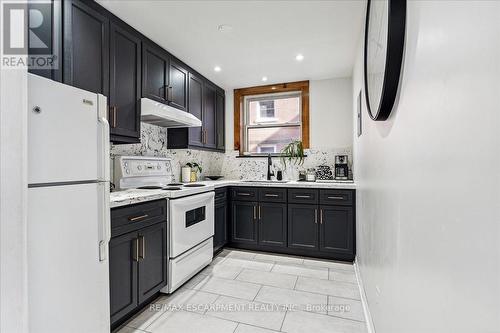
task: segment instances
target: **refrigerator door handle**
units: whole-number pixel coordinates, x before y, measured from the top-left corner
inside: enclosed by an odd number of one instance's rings
[[[98,196],[99,214],[99,244],[98,242],[99,250],[99,261],[106,261],[108,257],[108,246],[111,236],[111,219],[110,215],[109,194],[109,182],[100,182],[98,187],[100,192]]]
[[[100,137],[98,141],[99,163],[100,165],[98,166],[99,170],[98,180],[103,181],[110,182],[110,134],[109,123],[106,117],[107,104],[107,100],[105,96],[98,94],[98,122],[100,129]]]

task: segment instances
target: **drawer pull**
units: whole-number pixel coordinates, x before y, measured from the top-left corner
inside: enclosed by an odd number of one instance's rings
[[[265,197],[279,197],[279,195],[277,194],[265,194]]]
[[[131,221],[133,222],[136,221],[141,220],[148,217],[149,216],[148,214],[144,214],[144,215],[128,218],[130,222]]]
[[[299,198],[304,198],[308,199],[312,197],[309,195],[297,195],[294,197]]]
[[[326,198],[330,199],[335,200],[344,200],[344,197],[340,196],[329,196]]]
[[[250,193],[238,192],[237,195],[240,196],[250,196],[251,194]]]

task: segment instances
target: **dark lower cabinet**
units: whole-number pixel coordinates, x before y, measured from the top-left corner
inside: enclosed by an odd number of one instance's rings
[[[214,252],[215,252],[222,248],[227,242],[227,205],[225,201],[215,203],[214,213],[215,217],[214,222],[215,223],[214,228]]]
[[[155,294],[164,286],[167,284],[167,253],[166,230],[167,226],[166,223],[160,223],[140,230],[138,234],[139,255],[138,274],[138,297],[139,305]]]
[[[320,221],[319,244],[320,251],[327,252],[349,255],[354,253],[354,223],[353,208],[346,206],[326,206],[322,205],[320,208]]]
[[[112,236],[109,246],[110,303],[111,322],[113,329],[144,305],[160,291],[167,283],[167,232],[166,201],[164,199],[111,209],[111,230]]]
[[[292,188],[276,188],[234,187],[229,191],[232,202],[231,219],[232,232],[229,244],[234,247],[283,253],[348,261],[354,260],[356,248],[355,231],[355,190],[306,189]],[[257,211],[255,216],[255,205]]]
[[[260,245],[274,247],[287,247],[287,204],[278,203],[260,202],[258,208],[258,215],[259,223],[258,228],[259,232],[258,243]]]
[[[111,323],[115,322],[136,308],[138,304],[138,285],[137,281],[138,277],[137,273],[138,263],[134,256],[137,251],[137,232],[132,232],[118,237],[112,238],[109,244],[109,258],[110,292],[110,301]]]
[[[232,222],[231,235],[231,241],[233,242],[251,244],[257,244],[257,202],[253,202],[233,201],[231,207],[231,218]]]
[[[96,93],[100,93],[108,96],[109,82],[109,19],[86,2],[77,0],[67,0],[63,2],[63,50],[64,54],[63,75],[63,83],[70,85],[89,91]]]
[[[133,32],[115,23],[111,23],[110,28],[110,80],[109,103],[109,116],[111,141],[115,143],[131,143],[140,141],[140,109],[141,87],[141,38]]]
[[[298,204],[288,204],[288,247],[294,249],[318,250],[318,208],[316,205]]]

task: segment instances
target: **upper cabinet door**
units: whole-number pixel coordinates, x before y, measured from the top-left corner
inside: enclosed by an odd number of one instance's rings
[[[199,119],[203,121],[203,81],[199,78],[189,73],[189,113],[190,113]],[[204,142],[204,127],[189,127],[189,145],[192,145],[202,147]]]
[[[203,116],[204,138],[204,146],[207,148],[216,148],[216,87],[209,83],[205,81],[204,88],[204,109]]]
[[[63,8],[64,53],[63,82],[70,85],[89,91],[96,93],[100,93],[108,96],[109,80],[109,19],[82,1],[76,0],[64,1]]]
[[[140,134],[140,109],[141,87],[141,41],[138,35],[111,22],[110,31],[110,84],[109,107],[109,118],[110,124],[111,140],[115,142],[139,142]]]
[[[175,60],[171,58],[169,66],[169,86],[167,92],[167,98],[171,106],[175,107],[184,111],[188,111],[188,72],[180,63]]]
[[[28,54],[31,58],[39,55],[43,56],[49,54],[54,56],[54,69],[37,68],[37,69],[30,68],[28,72],[61,82],[62,80],[62,0],[51,0],[50,7],[45,3],[39,3],[31,1],[28,4],[28,22],[30,22],[31,16],[41,12],[44,18],[40,25],[36,27],[30,28],[30,33],[34,34],[37,38],[28,38]],[[41,48],[31,44],[37,41],[41,41],[46,47]]]
[[[224,92],[218,90],[216,94],[216,149],[224,151],[225,149],[225,99]]]
[[[147,43],[142,43],[142,54],[143,69],[142,74],[143,78],[142,87],[142,96],[160,102],[165,103],[167,102],[168,64],[168,54],[163,50]]]

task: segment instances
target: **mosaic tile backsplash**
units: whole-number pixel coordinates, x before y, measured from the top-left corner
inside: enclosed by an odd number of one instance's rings
[[[112,145],[111,150],[111,159],[118,155],[160,156],[172,158],[172,163],[173,171],[177,181],[180,177],[180,168],[188,162],[196,162],[202,166],[203,171],[201,175],[202,179],[207,175],[222,175],[227,179],[253,179],[258,180],[266,178],[267,168],[267,158],[238,157],[238,151],[229,151],[225,153],[209,152],[201,150],[183,149],[179,149],[173,150],[167,149],[167,141],[166,128],[143,123],[141,125],[141,143],[121,145]],[[324,150],[309,149],[305,152],[307,156],[302,166],[295,166],[284,168],[279,158],[273,158],[273,170],[284,170],[284,179],[296,180],[298,177],[298,170],[316,167],[320,165],[329,165],[333,167],[335,155],[349,155],[349,161],[352,161],[352,147],[341,147],[336,149]]]

